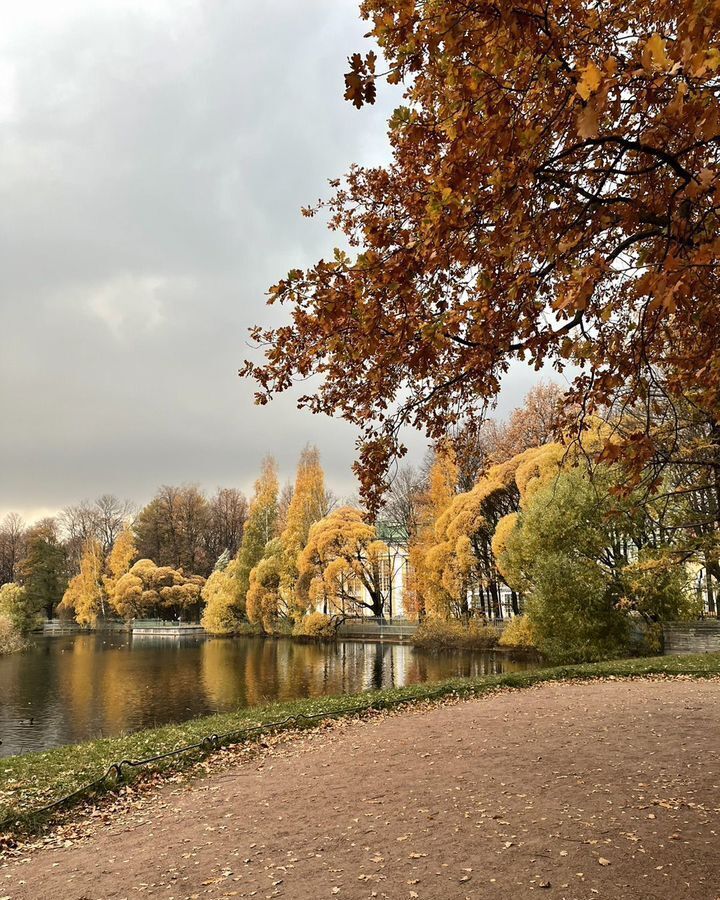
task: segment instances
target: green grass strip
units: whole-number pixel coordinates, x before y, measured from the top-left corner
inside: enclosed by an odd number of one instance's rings
[[[296,715],[314,715],[340,716],[353,713],[360,707],[365,710],[388,709],[408,702],[439,699],[450,696],[478,696],[502,688],[522,688],[545,682],[615,677],[638,677],[656,675],[706,677],[720,675],[720,653],[619,660],[588,664],[572,665],[472,678],[460,678],[345,696],[309,698],[193,719],[181,723],[24,755],[0,759],[0,823],[12,819],[26,830],[31,830],[42,821],[34,814],[37,809],[74,792],[101,776],[112,764],[124,759],[138,760],[201,741],[209,735],[226,733],[268,724]],[[203,751],[194,752],[158,761],[140,769],[124,770],[128,781],[148,772],[178,771],[198,760]],[[285,728],[294,728],[318,724],[290,722]],[[238,742],[229,737],[224,743]]]

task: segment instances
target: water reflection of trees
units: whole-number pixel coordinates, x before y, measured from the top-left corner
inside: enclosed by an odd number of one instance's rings
[[[119,734],[124,731],[175,721],[209,711],[204,697],[198,690],[197,647],[187,647],[174,642],[171,647],[161,641],[134,641],[129,636],[113,637],[97,634],[76,636],[72,650],[62,663],[58,695],[66,713],[66,726],[71,740]]]
[[[0,722],[3,754],[37,749],[184,719],[216,710],[221,711],[301,697],[355,693],[360,691],[525,668],[527,664],[499,654],[448,653],[436,654],[417,652],[409,645],[351,642],[332,644],[303,644],[287,640],[213,639],[190,643],[147,638],[135,641],[127,634],[98,633],[40,639],[32,651],[0,658]]]
[[[241,640],[216,639],[206,641],[202,647],[202,683],[210,706],[221,709],[263,704],[271,701],[313,696],[343,694],[440,680],[456,676],[473,676],[523,668],[522,663],[513,663],[502,655],[462,653],[450,654],[423,654],[406,645],[352,642],[340,642],[336,644],[306,644],[282,640]]]

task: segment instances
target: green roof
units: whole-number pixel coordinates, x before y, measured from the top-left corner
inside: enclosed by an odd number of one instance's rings
[[[400,544],[407,544],[409,539],[409,535],[406,527],[402,524],[385,522],[377,522],[377,531],[379,539],[387,543]]]

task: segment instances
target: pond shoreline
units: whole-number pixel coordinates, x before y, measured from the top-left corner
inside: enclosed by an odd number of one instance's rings
[[[264,641],[275,641],[286,640],[303,645],[336,645],[340,643],[353,643],[366,644],[370,643],[389,644],[411,647],[431,655],[440,655],[446,653],[488,654],[498,655],[514,662],[525,662],[538,666],[543,665],[546,661],[537,649],[502,646],[498,644],[486,646],[446,645],[426,646],[414,644],[411,638],[388,635],[363,636],[351,633],[338,634],[334,639],[321,638],[304,635],[295,635],[291,633],[240,632],[231,634],[215,634],[204,630],[204,633],[182,632],[172,636],[162,633],[163,637],[172,637],[183,640],[216,640],[229,641],[249,639]],[[78,625],[75,629],[64,631],[36,631],[31,634],[46,637],[58,637],[70,634],[94,634],[126,632],[131,636],[142,636],[144,631],[135,631],[129,626],[90,628],[82,628]],[[148,630],[148,636],[158,636],[157,630]],[[29,648],[29,643],[17,652],[23,652]]]
[[[37,635],[26,652],[0,657],[0,741],[0,761],[6,757],[99,738],[106,738],[209,715],[297,699],[356,694],[365,690],[391,688],[452,678],[498,674],[536,666],[537,662],[494,651],[474,652],[457,651],[429,652],[406,645],[341,640],[330,643],[309,642],[275,636],[270,640],[239,637],[180,636],[175,638],[110,630],[88,633]]]
[[[223,746],[262,739],[263,735],[291,729],[314,727],[325,719],[362,715],[424,701],[440,701],[449,697],[479,697],[504,688],[519,689],[547,682],[656,676],[713,677],[720,675],[720,654],[699,656],[655,657],[612,661],[446,681],[352,695],[315,698],[193,719],[180,724],[145,730],[125,736],[60,747],[50,751],[5,758],[0,767],[0,831],[19,833],[36,830],[48,819],[35,813],[38,808],[67,796],[65,808],[118,787],[113,765],[123,760],[139,760],[174,751],[189,745],[187,752],[150,761],[147,766],[123,768],[123,785],[141,777],[174,773],[193,765],[200,759]],[[91,790],[83,790],[89,782],[94,782]]]
[[[412,643],[413,636],[423,625],[414,621],[394,620],[381,624],[374,620],[367,622],[352,619],[343,623],[333,637],[297,634],[290,628],[273,632],[266,632],[258,625],[243,623],[236,631],[220,633],[209,631],[196,622],[169,623],[161,626],[164,632],[172,633],[177,627],[179,634],[183,628],[198,631],[198,636],[217,639],[254,637],[265,639],[288,639],[304,643],[334,643],[347,640],[376,641],[387,643]],[[131,622],[106,620],[95,626],[81,626],[72,621],[60,623],[58,619],[34,629],[31,634],[48,636],[68,634],[130,633],[146,630],[143,626],[137,627]],[[424,649],[492,649],[527,649],[522,647],[504,647],[494,643],[453,642],[444,635],[442,641],[419,644]],[[486,627],[497,630],[498,636],[502,633],[503,623],[495,622]],[[470,620],[482,626],[482,620]]]
[[[215,633],[204,630],[200,632],[196,623],[183,623],[179,626],[169,625],[162,630],[163,636],[181,638],[191,637],[182,628],[198,633],[191,635],[200,639],[217,639],[228,640],[250,638],[265,640],[289,640],[302,644],[335,644],[339,642],[382,643],[417,646],[427,652],[463,651],[480,652],[488,651],[509,654],[509,658],[530,660],[542,662],[542,658],[537,650],[518,647],[507,647],[496,644],[476,645],[441,643],[434,645],[415,645],[411,633],[398,634],[392,630],[393,626],[388,626],[387,630],[349,631],[338,632],[333,638],[317,637],[293,634],[291,629],[285,632],[268,633],[248,624],[247,629],[231,633]],[[73,623],[58,627],[36,629],[31,634],[49,637],[73,634],[88,634],[121,633],[136,634],[143,633],[146,629],[134,629],[131,622],[106,622],[94,627],[82,627]],[[159,634],[159,629],[148,629],[146,633]],[[175,627],[179,628],[177,634],[172,633]]]
[[[288,633],[258,633],[254,632],[226,634],[216,634],[206,631],[201,634],[179,634],[177,638],[199,640],[214,640],[231,641],[249,639],[265,641],[289,640],[299,644],[312,645],[335,645],[342,642],[368,644],[368,643],[393,644],[414,647],[411,640],[388,637],[379,638],[358,636],[351,634],[340,634],[332,640]],[[496,645],[477,647],[459,645],[455,646],[415,647],[425,653],[434,655],[446,653],[496,654],[515,661],[527,661],[541,666],[545,661],[540,652],[534,649]],[[101,634],[105,632],[128,632],[130,636],[139,634],[128,627],[92,628],[77,628],[65,632],[57,631],[33,631],[31,635],[49,638],[78,634]],[[29,649],[30,644],[26,644],[19,653]]]

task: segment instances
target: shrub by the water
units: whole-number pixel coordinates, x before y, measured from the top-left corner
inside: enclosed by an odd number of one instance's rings
[[[9,617],[5,616],[0,616],[0,654],[16,652],[25,648],[26,642],[22,634]]]
[[[27,644],[25,636],[40,623],[36,605],[32,603],[25,588],[15,583],[6,583],[0,587],[0,653],[10,653],[24,649]]]
[[[11,623],[12,629],[22,636],[26,635],[40,624],[39,610],[36,603],[29,597],[28,592],[25,588],[16,583],[10,582],[0,586],[0,618],[6,619]]]
[[[502,632],[498,644],[502,647],[520,649],[535,649],[536,645],[531,624],[527,616],[516,616],[510,619]]]
[[[264,634],[261,625],[247,622],[240,622],[234,625],[232,635],[240,637],[248,637],[261,636]]]
[[[417,648],[434,650],[457,649],[481,649],[497,646],[499,634],[498,630],[485,622],[472,620],[467,624],[457,620],[445,620],[433,617],[429,617],[423,621],[413,636],[412,642]]]
[[[293,636],[298,637],[303,637],[323,641],[335,640],[337,636],[337,621],[331,617],[319,612],[313,612],[300,620],[293,629]]]

